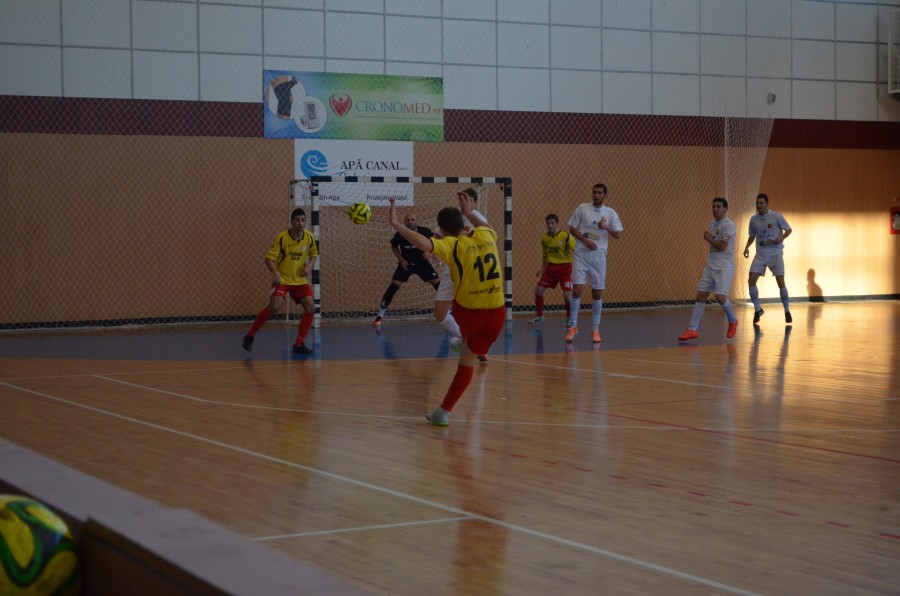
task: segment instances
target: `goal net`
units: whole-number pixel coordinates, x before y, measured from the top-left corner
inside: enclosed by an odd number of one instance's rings
[[[291,181],[290,210],[300,206],[306,210],[309,227],[319,241],[319,258],[315,266],[312,280],[316,307],[316,325],[322,323],[371,322],[378,313],[383,294],[391,283],[398,261],[389,244],[396,232],[389,222],[389,197],[397,197],[398,219],[411,212],[415,214],[418,226],[437,232],[437,213],[444,207],[458,205],[457,193],[471,187],[478,193],[478,209],[497,234],[498,254],[501,258],[507,318],[512,316],[512,261],[511,257],[512,195],[511,180],[507,178],[339,177],[318,176],[307,180]],[[435,294],[433,286],[414,275],[394,295],[384,319],[426,319],[432,316]],[[373,212],[370,221],[363,225],[354,224],[348,216],[348,206],[356,202],[365,202]],[[440,263],[432,256],[435,269],[440,271]]]

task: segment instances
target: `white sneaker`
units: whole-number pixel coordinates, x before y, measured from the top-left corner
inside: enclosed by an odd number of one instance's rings
[[[462,348],[462,340],[458,337],[452,336],[449,340],[449,346],[455,353],[460,353]]]
[[[426,418],[432,425],[444,427],[449,426],[449,412],[440,407],[439,407],[432,412],[426,415]]]
[[[535,316],[534,318],[527,320],[528,324],[540,323],[544,320],[543,316]]]

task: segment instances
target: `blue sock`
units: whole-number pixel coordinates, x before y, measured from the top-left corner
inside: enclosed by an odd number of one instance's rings
[[[602,311],[602,300],[593,300],[592,305],[592,323],[594,328],[598,328],[600,324],[601,317]]]
[[[759,301],[759,294],[757,286],[750,286],[749,290],[751,301],[753,305],[755,310],[757,311],[761,309]]]

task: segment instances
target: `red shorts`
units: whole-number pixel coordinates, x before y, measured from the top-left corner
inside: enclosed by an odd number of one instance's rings
[[[503,329],[505,322],[505,307],[501,307],[489,309],[469,309],[461,306],[454,301],[452,305],[452,313],[460,328],[461,334],[469,349],[476,354],[486,354]]]
[[[312,288],[310,284],[306,284],[302,285],[274,285],[271,294],[278,297],[283,298],[288,294],[294,299],[295,303],[300,303],[301,299],[308,296],[313,296]]]
[[[572,263],[561,263],[559,264],[547,264],[539,281],[538,285],[545,288],[555,288],[558,283],[563,291],[572,291]]]

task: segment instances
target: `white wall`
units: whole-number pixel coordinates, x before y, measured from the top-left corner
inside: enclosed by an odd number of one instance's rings
[[[900,102],[886,96],[887,16],[900,7],[900,0],[208,0],[0,0],[0,94],[260,102],[263,69],[278,69],[432,76],[443,76],[446,108],[685,115],[722,115],[777,118],[900,121]]]

